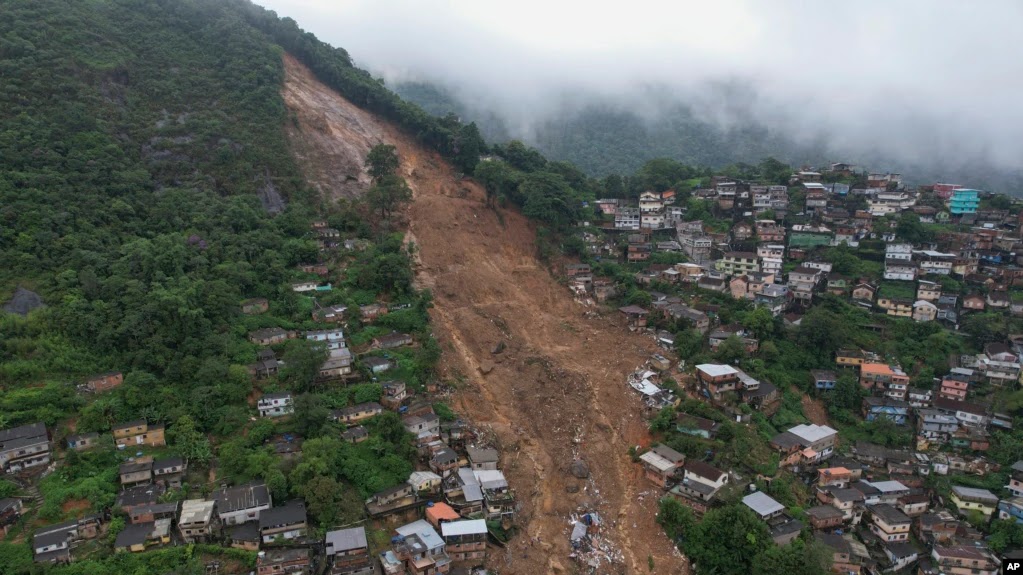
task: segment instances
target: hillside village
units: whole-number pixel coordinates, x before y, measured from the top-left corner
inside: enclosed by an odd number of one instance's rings
[[[685,529],[671,522],[739,505],[751,511],[777,545],[815,541],[827,549],[835,573],[998,574],[1004,554],[1019,548],[1018,526],[1023,524],[1023,454],[1011,436],[1018,419],[1023,331],[1023,203],[944,182],[911,190],[897,174],[865,173],[840,162],[820,171],[806,169],[793,173],[784,186],[720,176],[695,180],[683,199],[677,189],[644,191],[635,199],[597,199],[592,221],[582,223],[583,263],[564,264],[563,277],[581,305],[615,307],[631,330],[649,334],[663,349],[628,378],[624,392],[643,396],[658,443],[635,449],[634,457],[650,484],[663,493],[661,522],[687,552]]]

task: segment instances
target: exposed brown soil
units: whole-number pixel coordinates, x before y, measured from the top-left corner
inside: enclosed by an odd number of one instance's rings
[[[804,393],[801,393],[801,402],[804,415],[814,424],[821,425],[829,425],[829,422],[826,407],[821,399],[815,399]]]
[[[474,182],[456,180],[455,171],[436,154],[425,149],[391,125],[363,112],[317,81],[307,69],[287,56],[284,97],[298,124],[291,136],[299,140],[303,166],[337,197],[340,185],[366,177],[361,162],[346,161],[350,174],[336,168],[335,155],[347,157],[382,140],[397,146],[415,200],[409,209],[408,240],[418,247],[416,272],[420,286],[432,289],[436,305],[432,311],[435,333],[444,351],[441,369],[449,380],[460,382],[454,396],[455,407],[479,425],[492,428],[503,452],[503,468],[523,507],[517,518],[523,532],[505,551],[491,554],[490,563],[504,573],[574,572],[568,538],[571,514],[595,509],[606,521],[601,533],[617,551],[595,571],[601,573],[648,573],[648,557],[653,557],[654,573],[684,573],[685,562],[655,523],[657,495],[627,454],[628,446],[650,442],[639,398],[625,385],[625,377],[655,350],[651,339],[629,333],[615,316],[591,317],[535,258],[534,229],[524,217],[512,210],[495,211],[484,205],[484,191]],[[577,457],[586,463],[592,475],[587,479],[575,479],[567,469]],[[498,355],[490,353],[500,340],[508,347]]]
[[[70,499],[62,503],[61,508],[65,515],[78,515],[82,512],[89,509],[91,506],[91,502],[86,499]]]

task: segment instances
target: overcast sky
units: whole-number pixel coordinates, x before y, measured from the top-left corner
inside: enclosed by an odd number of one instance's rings
[[[665,85],[689,101],[700,101],[709,81],[741,79],[756,87],[754,110],[764,121],[797,137],[827,133],[835,144],[870,148],[914,160],[929,154],[983,156],[1005,167],[1017,167],[1023,152],[1023,45],[1017,37],[1023,21],[1023,3],[1018,0],[985,0],[977,3],[958,0],[803,0],[639,0],[608,2],[544,0],[255,0],[332,44],[345,48],[360,65],[392,81],[407,78],[440,81],[481,106],[498,110],[514,128],[526,131],[531,123],[542,119],[565,94],[617,99],[634,103],[639,113],[652,114],[649,102],[634,97],[645,85]],[[708,116],[721,117],[712,100],[702,99]]]

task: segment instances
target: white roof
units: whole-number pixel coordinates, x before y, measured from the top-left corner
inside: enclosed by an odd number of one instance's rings
[[[815,424],[801,424],[788,430],[788,432],[793,434],[807,442],[812,443],[838,433],[836,430],[827,426],[819,426]]]
[[[888,481],[872,482],[864,482],[876,488],[883,493],[887,493],[903,491],[907,491],[909,488],[900,482],[893,480]]]
[[[433,527],[433,526],[424,520],[420,519],[412,523],[396,528],[398,534],[404,537],[415,535],[420,537],[430,550],[443,547],[444,543]]]
[[[211,501],[196,499],[183,501],[179,518],[179,523],[194,523],[198,522],[205,523],[210,521],[214,510],[215,502]]]
[[[648,379],[644,379],[639,383],[632,386],[638,391],[645,395],[652,396],[657,394],[663,391]]]
[[[721,364],[700,364],[696,366],[696,368],[711,377],[718,377],[728,375],[732,375],[738,373],[736,369],[730,366]]]
[[[487,533],[486,521],[481,518],[476,520],[463,520],[441,523],[442,536],[445,537],[462,535],[483,534]]]
[[[742,502],[760,516],[767,516],[785,509],[785,507],[765,493],[758,491],[743,498]]]
[[[673,468],[676,465],[662,456],[652,451],[649,451],[640,456],[640,460],[641,460],[651,465],[659,471],[663,472]]]
[[[474,470],[473,473],[480,486],[486,489],[490,489],[507,487],[507,481],[502,471],[498,470]]]
[[[928,307],[932,308],[937,309],[935,305],[925,300],[919,300],[915,302],[913,307]]]
[[[414,484],[432,481],[440,481],[442,478],[434,472],[428,471],[413,471],[408,480],[408,484]]]

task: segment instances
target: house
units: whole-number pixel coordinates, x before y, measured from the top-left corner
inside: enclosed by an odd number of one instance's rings
[[[281,343],[288,340],[291,335],[285,330],[278,327],[255,330],[249,333],[249,339],[251,342],[261,346],[267,346]]]
[[[259,554],[256,563],[256,575],[303,574],[312,573],[312,550],[307,548],[288,548],[286,549],[270,549]]]
[[[177,519],[179,514],[179,506],[178,502],[158,503],[145,504],[134,506],[128,514],[130,523],[139,523],[155,521],[158,519]]]
[[[359,314],[362,322],[365,323],[372,322],[380,316],[388,313],[388,308],[385,304],[373,303],[359,306]]]
[[[327,264],[323,262],[318,262],[316,263],[301,263],[297,266],[300,272],[318,275],[325,278],[329,273],[329,269]]]
[[[830,505],[819,505],[809,508],[805,512],[813,529],[818,530],[827,530],[841,527],[845,521],[842,511]]]
[[[51,459],[50,452],[49,436],[45,426],[42,422],[38,422],[0,431],[0,466],[6,473],[15,473],[28,468],[49,464]]]
[[[990,491],[986,489],[975,488],[959,486],[953,486],[951,491],[950,498],[962,515],[966,515],[968,512],[977,511],[981,513],[986,517],[990,517],[996,510],[999,498]]]
[[[840,366],[859,366],[863,364],[866,358],[864,353],[862,351],[853,349],[841,349],[836,352],[836,363]]]
[[[110,390],[120,386],[123,382],[123,374],[117,370],[108,372],[93,376],[86,380],[86,387],[89,391],[96,392],[102,392]]]
[[[619,312],[623,314],[627,320],[629,328],[641,328],[646,326],[647,322],[648,311],[638,306],[632,305],[619,308]]]
[[[433,451],[428,463],[431,470],[443,476],[458,468],[459,457],[452,449],[441,443],[442,447]]]
[[[916,413],[917,419],[917,431],[918,435],[931,441],[942,442],[946,442],[959,430],[959,421],[953,414],[946,414],[934,409],[918,409]]]
[[[212,496],[216,503],[216,509],[219,520],[225,525],[236,525],[252,521],[258,521],[262,512],[271,508],[272,500],[270,493],[265,484],[261,482],[251,482],[234,487],[223,487],[214,491]]]
[[[241,310],[243,314],[251,315],[255,315],[267,312],[269,307],[267,298],[253,298],[244,300],[241,303]]]
[[[676,414],[676,430],[680,433],[704,438],[705,439],[712,439],[716,436],[719,425],[718,422],[690,414],[682,413]]]
[[[392,410],[397,410],[405,401],[408,396],[406,382],[395,380],[383,382],[382,387],[383,392],[381,398],[380,403],[385,407]]]
[[[312,291],[316,291],[318,285],[318,281],[302,281],[300,282],[295,282],[291,283],[291,287],[292,291],[299,293],[303,293]]]
[[[152,473],[153,461],[152,457],[141,457],[134,461],[130,461],[119,466],[119,474],[122,487],[131,487],[142,484],[149,484],[152,480]]]
[[[20,520],[24,507],[20,498],[14,497],[0,499],[0,533],[7,535],[11,525],[15,524]]]
[[[701,364],[696,366],[696,374],[699,381],[715,399],[720,399],[723,393],[735,391],[739,386],[738,370],[728,365],[714,364]]]
[[[869,527],[871,532],[880,538],[884,543],[892,543],[905,542],[909,540],[909,533],[912,523],[911,519],[892,505],[886,504],[881,504],[870,507],[871,522]]]
[[[972,427],[985,427],[991,422],[991,418],[986,407],[978,404],[965,401],[957,401],[940,398],[935,399],[933,407],[943,413],[955,415],[959,421],[960,425]]]
[[[837,377],[835,373],[831,371],[821,370],[811,370],[811,379],[813,380],[814,388],[821,391],[833,390],[837,383]]]
[[[341,378],[352,373],[353,356],[350,350],[345,347],[329,350],[328,358],[320,367],[318,371],[318,377],[323,380],[334,379]]]
[[[922,300],[918,300],[913,305],[912,317],[915,321],[920,322],[933,321],[937,319],[938,309],[936,305],[928,301]]]
[[[951,575],[996,575],[1001,572],[999,559],[985,547],[960,545],[948,547],[939,545],[935,545],[932,549],[931,554],[932,563],[940,570],[931,572],[924,575],[946,574]]]
[[[860,384],[864,389],[884,391],[887,396],[897,399],[904,399],[909,382],[909,377],[898,367],[880,363],[862,363],[860,367]]]
[[[382,350],[393,349],[410,345],[414,342],[411,335],[392,331],[391,333],[373,339],[372,344],[372,349]]]
[[[292,540],[305,536],[307,528],[307,517],[304,502],[295,500],[278,507],[272,507],[261,512],[258,517],[261,541],[265,544]]]
[[[757,491],[742,498],[742,503],[752,510],[761,520],[767,521],[783,514],[786,508],[783,505],[761,491]]]
[[[962,216],[968,214],[975,214],[979,206],[979,190],[961,188],[953,191],[948,203],[949,211],[953,216]]]
[[[852,294],[852,299],[857,300],[871,302],[874,300],[878,288],[872,284],[863,282],[857,284],[853,287]]]
[[[452,561],[446,550],[446,545],[444,541],[432,526],[424,520],[419,520],[396,529],[398,536],[395,540],[393,555],[404,564],[406,572],[410,575],[430,575],[446,573],[450,570]]]
[[[364,357],[361,361],[364,366],[373,374],[380,373],[387,371],[393,366],[392,362],[387,358],[375,356],[371,356],[369,357]]]
[[[819,426],[815,424],[801,424],[773,437],[770,441],[770,445],[781,454],[780,465],[785,466],[791,466],[803,464],[812,464],[827,459],[833,454],[837,439],[837,431],[827,426]]]
[[[182,501],[180,515],[178,519],[178,529],[182,538],[186,543],[205,542],[212,538],[216,527],[216,518],[214,514],[216,503],[211,501],[196,499]]]
[[[910,517],[917,517],[928,511],[930,507],[930,497],[925,493],[910,493],[899,497],[896,503],[896,507],[905,514]]]
[[[864,418],[868,421],[873,421],[879,418],[885,418],[898,425],[903,425],[908,417],[910,405],[907,402],[889,397],[868,397],[864,398],[862,406]]]
[[[68,436],[66,440],[68,448],[77,451],[82,451],[94,447],[98,444],[99,434],[95,432],[90,432],[88,433],[80,434]]]
[[[439,475],[430,471],[413,471],[407,482],[413,489],[415,493],[427,493],[434,492],[440,487],[443,478]]]
[[[739,222],[732,226],[731,233],[734,240],[738,242],[744,241],[752,237],[754,232],[754,226],[750,222],[742,221],[744,222]]]
[[[279,417],[292,414],[294,410],[293,400],[290,392],[275,392],[262,395],[257,402],[257,408],[261,417]]]
[[[347,429],[341,434],[341,438],[348,443],[356,444],[366,440],[369,436],[368,432],[364,426],[354,426]]]
[[[369,552],[367,539],[364,527],[351,528],[327,532],[325,536],[325,552],[329,566],[329,575],[368,575],[374,573],[375,569]]]
[[[967,376],[954,374],[949,374],[942,378],[939,391],[939,397],[956,401],[963,401],[967,399],[969,389],[971,382]]]
[[[1017,461],[1010,467],[1010,474],[1009,485],[1004,487],[1011,492],[1013,496],[1019,497],[1023,496],[1023,461]]]
[[[701,311],[693,309],[683,304],[670,304],[664,307],[663,312],[665,316],[678,320],[685,320],[691,323],[693,328],[701,333],[705,333],[709,329],[710,319],[708,315]]]
[[[485,559],[488,533],[486,521],[481,519],[444,522],[440,525],[441,535],[446,545],[446,549],[452,560],[456,562],[471,562],[476,565],[482,565]]]
[[[816,541],[823,546],[831,556],[832,573],[847,575],[860,575],[862,559],[853,552],[853,546],[848,536],[829,533],[818,533],[815,536]]]
[[[162,424],[150,425],[144,420],[136,420],[116,426],[112,429],[116,446],[121,449],[133,446],[146,445],[152,447],[161,447],[166,445],[164,434],[164,427]]]
[[[708,276],[704,276],[699,279],[696,286],[702,289],[723,293],[727,290],[728,285],[726,279],[712,277]]]
[[[785,239],[785,234],[786,230],[784,226],[777,223],[776,221],[763,219],[755,221],[756,233],[758,240],[765,243],[778,242],[783,242]]]
[[[438,435],[440,428],[440,417],[433,413],[428,413],[421,415],[412,415],[403,417],[402,421],[406,430],[417,436],[427,436]]]
[[[499,519],[513,515],[515,510],[515,503],[514,496],[503,473],[497,470],[479,470],[471,472],[476,478],[484,497],[486,519]]]
[[[1016,523],[1023,524],[1023,497],[1015,496],[1007,499],[1000,500],[997,507],[998,513],[998,519],[1015,521]],[[2,509],[2,501],[0,501],[0,509]]]
[[[846,488],[853,479],[853,473],[847,468],[839,466],[821,469],[818,470],[818,486],[823,487],[831,487]]]
[[[317,308],[313,310],[311,314],[313,321],[324,323],[340,323],[344,321],[348,310],[347,306],[342,304],[323,306],[317,304]]]
[[[358,423],[379,415],[384,411],[383,406],[375,402],[368,402],[337,410],[333,410],[332,415],[333,419],[347,425]]]
[[[497,450],[490,448],[483,448],[467,447],[466,450],[470,468],[474,470],[498,470],[499,454]]]
[[[683,465],[685,461],[684,455],[662,444],[658,444],[649,451],[642,454],[639,458],[643,465],[646,477],[660,487],[667,488]]]
[[[999,309],[1007,309],[1010,305],[1011,301],[1007,292],[1000,290],[993,290],[988,293],[985,301],[988,307]]]
[[[964,310],[979,311],[984,311],[986,301],[984,297],[978,294],[971,294],[964,297],[962,306]]]
[[[182,484],[182,479],[184,474],[187,469],[187,463],[180,457],[170,457],[154,461],[152,465],[152,474],[153,480],[164,484],[165,486],[173,488],[180,488]]]
[[[144,552],[148,546],[154,545],[167,544],[171,541],[170,535],[171,519],[161,519],[152,522],[138,523],[126,525],[116,538],[114,544],[114,551],[119,552]]]
[[[756,254],[749,252],[728,252],[719,260],[715,263],[715,269],[729,275],[743,275],[750,272],[760,272]]]
[[[691,491],[690,495],[706,500],[710,500],[714,494],[727,484],[729,477],[727,473],[708,464],[691,458],[683,467],[684,473],[681,487],[685,490]]]
[[[162,485],[158,484],[145,484],[124,489],[117,497],[115,501],[115,507],[130,516],[137,514],[137,510],[152,505],[159,503],[159,498],[163,496],[166,492],[166,488]]]
[[[936,302],[941,299],[941,284],[933,281],[926,281],[922,279],[917,283],[917,299],[927,302]]]

